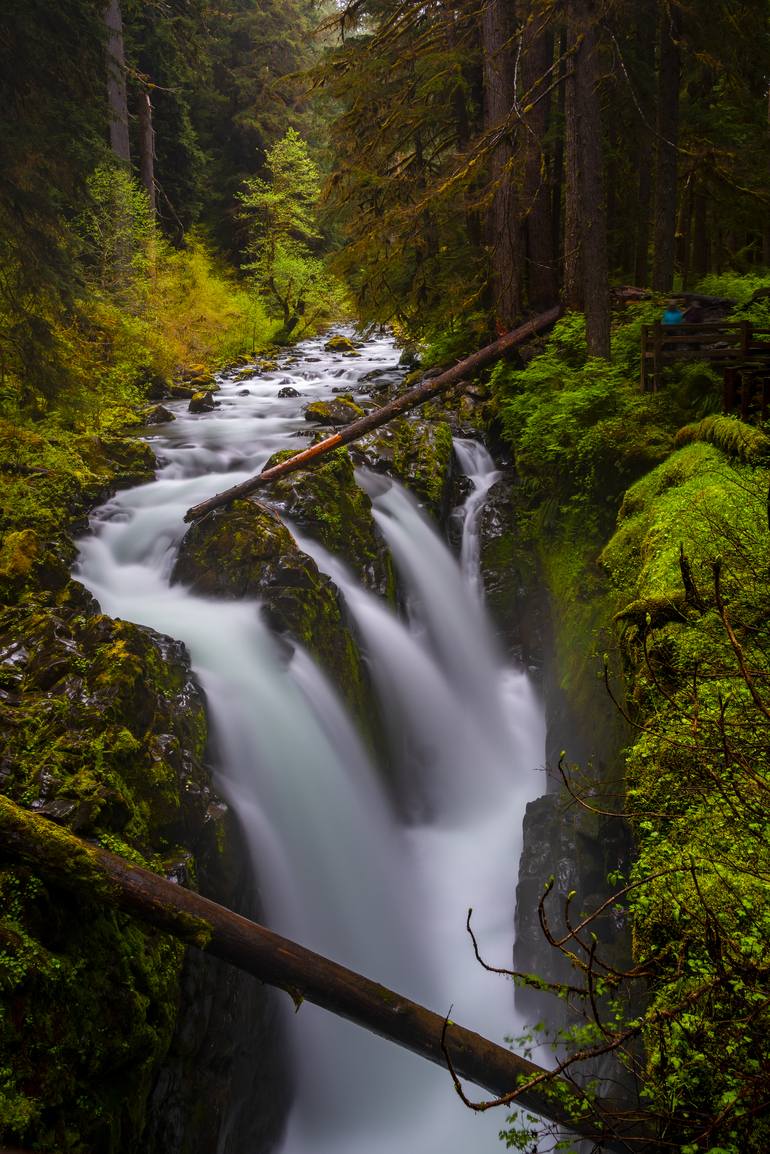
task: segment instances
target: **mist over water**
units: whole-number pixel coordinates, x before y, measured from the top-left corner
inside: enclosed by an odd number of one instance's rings
[[[395,483],[362,473],[358,482],[371,493],[376,520],[394,556],[409,609],[406,621],[358,584],[341,562],[307,539],[300,542],[340,587],[371,670],[388,745],[381,760],[372,760],[330,681],[301,649],[288,660],[258,616],[256,603],[199,598],[168,582],[188,507],[258,471],[276,448],[302,447],[302,406],[343,386],[355,394],[361,376],[398,360],[390,338],[368,340],[355,362],[323,351],[321,341],[303,342],[293,362],[244,382],[225,382],[213,413],[191,416],[179,402],[176,421],[151,437],[160,464],[156,482],[117,495],[93,515],[93,533],[81,541],[78,575],[108,613],[150,626],[184,641],[206,692],[221,757],[215,786],[237,811],[247,836],[270,926],[444,1014],[499,1041],[517,1031],[512,985],[478,966],[464,924],[469,906],[484,957],[500,967],[511,963],[515,890],[524,806],[542,791],[544,724],[540,707],[526,674],[504,665],[485,616],[478,581],[478,515],[496,474],[486,451],[472,442],[456,443],[457,459],[474,484],[461,512],[464,540],[459,564],[408,493]],[[500,1111],[475,1116],[459,1103],[446,1072],[306,1003],[295,1016],[287,998],[286,1018],[296,1069],[296,1100],[278,1154],[483,1154],[502,1149],[496,1135],[506,1119]],[[383,776],[386,762],[398,777],[398,801]],[[287,384],[301,392],[301,398],[277,397]]]

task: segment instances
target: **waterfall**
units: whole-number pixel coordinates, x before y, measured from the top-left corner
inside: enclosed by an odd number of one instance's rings
[[[465,441],[456,450],[475,487],[463,510],[463,571],[415,503],[399,485],[362,473],[359,481],[372,495],[375,516],[396,561],[408,605],[406,621],[361,587],[338,560],[308,540],[300,543],[337,582],[368,659],[383,718],[389,763],[399,771],[398,801],[368,754],[335,689],[306,653],[298,649],[289,662],[250,603],[204,599],[168,582],[187,507],[257,471],[277,448],[294,447],[303,422],[297,399],[278,396],[290,384],[306,399],[330,398],[341,377],[354,393],[363,374],[397,360],[389,337],[367,341],[355,363],[323,351],[320,341],[305,341],[278,371],[223,385],[215,412],[193,416],[176,404],[177,421],[152,435],[160,469],[154,483],[119,493],[94,514],[91,535],[81,540],[78,575],[108,612],[183,639],[207,695],[220,757],[215,786],[237,812],[246,833],[271,927],[437,1010],[499,1041],[517,1030],[511,984],[482,971],[464,928],[469,905],[484,953],[495,965],[510,965],[516,877],[524,804],[540,792],[545,726],[527,675],[504,665],[471,581],[477,570],[478,513],[495,471],[489,458]],[[285,1013],[296,1069],[296,1100],[278,1154],[486,1154],[498,1150],[502,1113],[472,1114],[458,1101],[447,1073],[312,1006]],[[227,1142],[226,1154],[259,1154]]]

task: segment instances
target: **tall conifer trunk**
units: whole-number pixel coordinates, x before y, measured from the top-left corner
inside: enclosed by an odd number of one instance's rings
[[[638,206],[633,218],[634,246],[632,273],[634,284],[645,287],[648,283],[650,274],[650,230],[653,188],[652,157],[656,148],[652,128],[655,118],[653,85],[655,73],[656,25],[657,0],[637,0],[635,7],[635,32],[636,56],[639,63],[638,74],[633,77],[637,98],[641,105],[643,115],[635,119],[634,162],[638,186]]]
[[[523,208],[525,214],[525,226],[529,305],[537,309],[551,305],[558,298],[558,276],[551,194],[552,188],[551,169],[545,143],[550,120],[551,95],[542,95],[554,80],[549,72],[553,62],[553,37],[537,18],[527,21],[526,9],[531,5],[519,3],[523,26],[522,33],[522,86],[528,110],[526,114],[525,157]]]
[[[672,288],[674,274],[676,222],[677,218],[677,150],[679,125],[680,54],[679,41],[679,12],[666,0],[662,0],[659,25],[658,66],[658,98],[656,172],[653,287],[658,291],[667,292]]]
[[[598,87],[599,80],[597,23],[598,13],[595,0],[567,0],[568,44],[570,51],[566,88],[566,171],[567,177],[565,227],[565,299],[567,306],[585,312],[589,355],[605,357],[610,356],[610,331],[606,205],[605,201],[602,154],[602,126]]]
[[[126,75],[122,17],[119,0],[109,0],[104,15],[107,32],[107,82],[110,117],[110,144],[115,157],[130,165],[130,153]]]
[[[501,136],[491,152],[489,170],[490,200],[487,215],[487,245],[489,249],[495,318],[499,331],[509,329],[521,311],[521,248],[519,206],[514,183],[513,166],[514,150],[512,128],[503,129],[511,111],[514,98],[513,6],[509,0],[487,0],[482,11],[481,23],[484,70],[484,128],[486,132],[500,132]]]

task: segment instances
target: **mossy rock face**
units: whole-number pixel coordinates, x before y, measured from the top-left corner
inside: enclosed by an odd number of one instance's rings
[[[441,520],[448,511],[451,495],[453,462],[452,433],[448,423],[399,418],[360,440],[355,446],[356,462],[365,464],[375,471],[387,473],[404,483],[436,519]]]
[[[350,398],[340,396],[330,400],[312,402],[305,407],[304,412],[305,420],[333,426],[344,426],[351,423],[364,415],[364,410]]]
[[[336,588],[310,557],[299,549],[290,533],[273,514],[251,501],[236,501],[227,509],[214,511],[193,525],[183,540],[171,580],[188,584],[196,594],[235,598],[252,597],[260,600],[265,621],[279,634],[287,634],[297,640],[314,655],[357,710],[362,708],[361,672],[357,648],[343,618]]]
[[[204,709],[181,645],[130,623],[113,621],[98,613],[90,596],[74,583],[59,595],[60,606],[23,605],[0,614],[0,790],[19,802],[124,855],[163,869],[165,860],[184,861],[204,836],[205,815],[212,802],[203,761],[206,727]],[[75,899],[40,880],[30,867],[2,861],[0,877],[0,1141],[68,1154],[93,1149],[111,1154],[140,1147],[147,1099],[157,1070],[169,1044],[176,1017],[183,950],[177,943],[116,913]]]
[[[272,482],[264,490],[266,498],[284,515],[327,549],[343,558],[367,587],[387,597],[393,596],[394,578],[390,555],[372,517],[370,499],[357,485],[351,460],[346,448],[340,448],[322,458],[315,467],[298,470]],[[283,450],[273,455],[265,467],[271,467],[291,457],[292,451]]]
[[[324,345],[324,350],[332,352],[346,352],[348,353],[356,351],[354,343],[348,338],[340,334],[331,337]]]

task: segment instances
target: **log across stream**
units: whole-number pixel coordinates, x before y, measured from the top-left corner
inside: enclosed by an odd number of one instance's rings
[[[376,518],[396,560],[409,612],[401,619],[341,570],[335,573],[368,659],[386,723],[384,758],[369,754],[328,680],[300,649],[288,663],[251,603],[198,598],[168,581],[187,508],[257,472],[275,450],[295,446],[306,427],[301,407],[343,388],[359,395],[366,372],[395,365],[398,355],[388,337],[379,337],[366,343],[355,360],[324,351],[320,341],[305,342],[278,370],[224,383],[215,412],[194,416],[177,404],[177,420],[152,436],[160,465],[155,483],[118,494],[94,515],[92,535],[82,541],[78,575],[109,614],[140,622],[185,641],[206,691],[221,757],[216,784],[245,829],[271,928],[434,1009],[497,1041],[518,1030],[511,983],[480,970],[465,931],[465,911],[472,905],[483,952],[495,965],[510,965],[522,816],[527,800],[544,791],[542,709],[525,673],[506,666],[496,649],[480,599],[437,534],[404,491],[379,479],[373,497]],[[297,1093],[278,1154],[469,1154],[497,1152],[502,1114],[473,1115],[457,1100],[447,1074],[307,1005],[287,1016]],[[404,766],[416,800],[410,821],[397,811],[383,779],[383,762]],[[301,397],[278,397],[290,385]],[[468,517],[467,533],[477,532],[475,517]],[[332,570],[336,559],[318,557]]]

